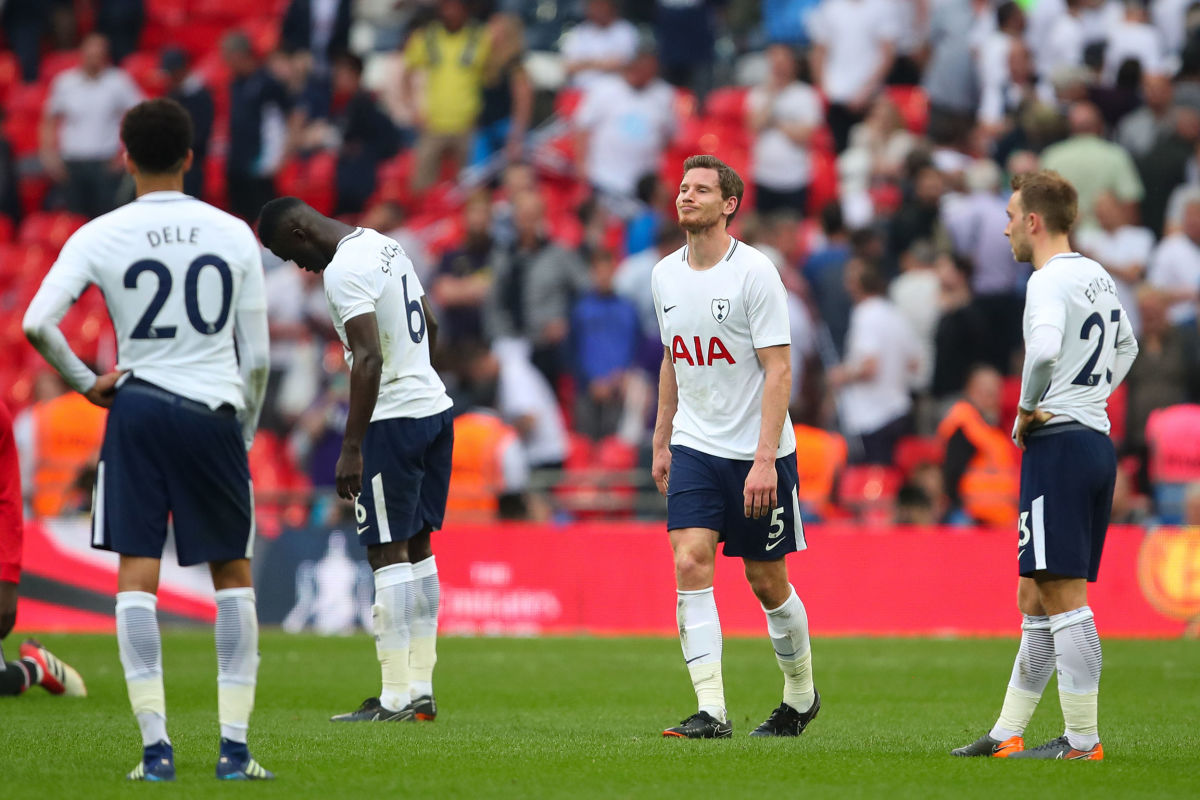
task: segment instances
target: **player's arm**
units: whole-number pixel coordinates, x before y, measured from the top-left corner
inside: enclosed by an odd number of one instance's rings
[[[425,316],[429,342],[429,346],[431,357],[436,350],[437,345],[438,323],[435,315],[425,295],[421,297],[422,310]]]
[[[344,323],[349,347],[353,355],[350,382],[349,408],[342,448],[335,470],[335,475],[338,495],[344,499],[351,500],[361,492],[363,469],[361,447],[377,401],[383,362],[376,314],[372,311],[355,316]]]
[[[1116,345],[1116,355],[1112,366],[1113,377],[1110,390],[1115,391],[1127,375],[1133,364],[1139,352],[1139,347],[1127,314],[1122,313],[1118,326]]]
[[[661,494],[666,497],[671,462],[670,445],[674,418],[678,405],[678,389],[674,367],[669,349],[664,346],[664,356],[660,369],[657,417],[652,442],[652,476]]]
[[[1049,388],[1054,369],[1061,352],[1066,324],[1067,306],[1059,288],[1046,273],[1035,273],[1028,281],[1026,293],[1026,306],[1029,323],[1030,335],[1025,343],[1026,349],[1018,411],[1012,439],[1023,450],[1025,435],[1050,418],[1049,413],[1037,411],[1037,406]]]
[[[72,350],[59,326],[61,321],[74,302],[74,298],[61,287],[43,283],[27,310],[23,320],[23,330],[30,343],[61,376],[70,387],[81,393],[92,403],[101,407],[110,407],[115,394],[116,382],[122,373],[114,372],[98,377]]]
[[[261,261],[261,251],[253,234],[247,231],[248,258],[234,319],[234,331],[243,386],[244,411],[241,419],[245,446],[248,452],[254,439],[264,401],[270,367],[269,348],[269,328],[264,271]]]
[[[745,513],[748,518],[757,518],[767,515],[777,504],[778,478],[775,465],[781,435],[789,406],[791,385],[791,361],[790,344],[755,348],[764,370],[764,387],[762,401],[760,434],[753,465],[747,478],[744,491]]]

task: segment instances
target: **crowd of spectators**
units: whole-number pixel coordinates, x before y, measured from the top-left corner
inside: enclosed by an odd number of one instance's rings
[[[526,467],[550,469],[645,463],[661,349],[648,287],[653,264],[682,245],[672,203],[682,156],[711,151],[742,172],[749,188],[733,232],[773,258],[789,290],[794,370],[792,413],[807,452],[839,436],[847,470],[894,500],[897,520],[1005,522],[1019,454],[1002,455],[1019,383],[1026,264],[1016,264],[1004,236],[1008,176],[1042,167],[1058,170],[1080,190],[1075,247],[1108,267],[1142,344],[1142,354],[1111,407],[1128,504],[1175,520],[1185,513],[1181,485],[1200,478],[1200,457],[1165,479],[1162,436],[1200,438],[1198,414],[1178,413],[1200,403],[1200,7],[1188,0],[763,0],[566,0],[532,3],[515,0],[279,0],[266,27],[231,2],[220,35],[204,43],[148,45],[175,0],[7,1],[2,12],[13,75],[1,86],[9,119],[0,138],[0,210],[14,225],[49,208],[93,218],[133,196],[120,168],[117,128],[122,113],[146,94],[169,94],[193,113],[196,157],[186,189],[251,221],[266,199],[294,192],[325,211],[393,235],[411,256],[443,324],[436,360],[460,409],[493,414],[503,427],[502,473],[523,484],[528,470],[514,467],[514,440]],[[265,253],[271,302],[272,377],[263,425],[313,486],[328,486],[347,399],[319,281]],[[34,149],[15,133],[29,86],[43,87]],[[823,499],[807,499],[809,513],[837,516],[842,489],[835,474]]]

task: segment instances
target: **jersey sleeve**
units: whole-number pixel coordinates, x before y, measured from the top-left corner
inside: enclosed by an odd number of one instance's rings
[[[790,323],[787,305],[787,292],[775,268],[764,260],[764,263],[754,265],[747,272],[744,290],[745,311],[748,319],[753,346],[757,349],[791,344]]]
[[[1060,287],[1051,274],[1044,272],[1035,272],[1030,278],[1027,285],[1026,310],[1029,322],[1028,330],[1032,331],[1043,325],[1053,327],[1061,333],[1066,329],[1067,306]]]
[[[378,295],[367,276],[356,270],[348,269],[338,269],[326,285],[326,293],[330,303],[344,323],[355,317],[375,311]]]
[[[57,259],[43,280],[43,284],[57,287],[65,291],[73,298],[78,298],[91,282],[95,281],[94,269],[89,254],[90,249],[87,241],[90,231],[86,226],[71,236],[64,245]]]

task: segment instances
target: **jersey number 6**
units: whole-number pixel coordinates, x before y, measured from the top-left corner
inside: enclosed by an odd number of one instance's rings
[[[185,276],[184,295],[186,313],[193,328],[201,334],[210,335],[220,332],[227,323],[231,306],[233,286],[232,274],[227,263],[217,255],[203,254],[192,261]],[[171,291],[173,280],[170,270],[161,262],[147,259],[136,262],[129,267],[124,276],[124,286],[128,289],[136,289],[141,275],[145,272],[152,272],[158,279],[157,289],[144,313],[132,331],[130,339],[166,339],[175,338],[177,326],[155,326],[153,322],[164,306]],[[214,321],[205,320],[200,310],[198,298],[198,287],[200,274],[205,267],[213,267],[221,279],[221,308]]]
[[[407,283],[407,275],[401,275],[403,296],[406,310],[406,321],[411,340],[418,345],[423,340],[426,330],[426,322],[422,304],[419,298],[415,301],[409,299]],[[414,327],[414,315],[417,323]]]

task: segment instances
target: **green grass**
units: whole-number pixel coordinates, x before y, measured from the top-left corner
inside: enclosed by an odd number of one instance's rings
[[[84,674],[91,694],[86,700],[56,699],[37,689],[20,698],[0,698],[0,762],[9,796],[67,798],[143,797],[370,798],[384,795],[426,797],[889,797],[1195,797],[1200,794],[1197,724],[1200,720],[1200,643],[1179,641],[1107,641],[1100,724],[1108,760],[1102,763],[1026,762],[950,758],[948,749],[972,740],[991,724],[998,710],[1016,641],[818,639],[814,644],[815,676],[823,697],[823,713],[800,740],[754,740],[745,736],[778,702],[781,679],[766,640],[726,640],[724,665],[736,738],[722,741],[663,740],[658,733],[694,710],[694,698],[674,639],[448,639],[441,641],[436,684],[441,716],[434,724],[333,725],[326,719],[378,691],[378,666],[368,637],[331,639],[264,632],[257,708],[252,721],[251,746],[257,758],[280,777],[272,784],[220,785],[211,777],[216,755],[215,657],[208,633],[175,631],[164,636],[168,713],[180,780],[173,786],[126,785],[120,779],[140,756],[140,741],[128,706],[113,637],[45,636],[43,642]],[[1062,732],[1057,696],[1052,685],[1026,736],[1035,744]]]

